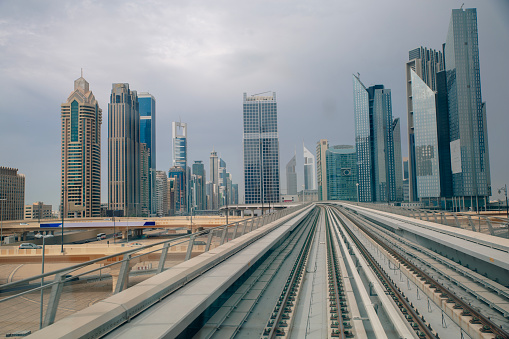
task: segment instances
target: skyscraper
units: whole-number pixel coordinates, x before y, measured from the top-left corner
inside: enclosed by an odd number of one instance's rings
[[[394,128],[399,127],[399,123],[392,120],[392,105],[390,89],[385,89],[383,85],[377,85],[366,88],[357,76],[353,75],[355,125],[359,188],[359,201],[367,202],[397,201],[403,197],[397,194],[394,133]]]
[[[74,81],[74,89],[65,103],[61,104],[62,134],[61,143],[62,160],[61,171],[61,204],[64,217],[100,217],[101,187],[100,183],[101,171],[100,161],[101,157],[101,134],[102,112],[93,94],[89,89],[89,84],[82,76]]]
[[[140,202],[135,211],[136,216],[149,216],[150,212],[150,180],[149,153],[150,151],[145,143],[140,143]]]
[[[357,201],[357,159],[355,149],[353,146],[347,145],[337,145],[329,148],[325,151],[326,155],[326,174],[327,198],[322,200],[340,200]]]
[[[173,167],[178,167],[183,169],[183,182],[178,184],[178,188],[182,199],[180,203],[181,204],[179,208],[176,207],[176,211],[180,210],[181,214],[189,211],[189,207],[187,206],[189,199],[189,181],[190,171],[187,166],[187,123],[184,123],[180,122],[172,122],[172,141],[173,157],[172,161]],[[176,204],[180,204],[177,201]]]
[[[290,195],[296,195],[297,193],[297,184],[296,163],[296,155],[294,155],[291,160],[287,163],[286,168],[287,190],[287,194]]]
[[[401,136],[400,119],[395,117],[392,124],[392,129],[394,144],[394,166],[395,180],[394,178],[395,184],[395,201],[403,201],[404,196],[403,189],[402,157],[401,140]]]
[[[174,178],[174,188],[173,186],[174,192],[175,214],[179,214],[181,215],[187,213],[186,196],[186,170],[185,170],[179,166],[174,166],[169,169],[168,178]]]
[[[274,91],[271,96],[252,95],[248,97],[246,93],[243,94],[243,123],[244,127],[243,142],[245,197],[245,203],[249,204],[254,203],[258,203],[279,202],[280,190],[279,161],[279,140],[277,122],[277,109],[276,94]]]
[[[317,173],[318,195],[318,199],[321,201],[327,200],[328,196],[327,183],[327,179],[326,152],[329,147],[328,141],[326,139],[322,139],[317,143],[316,150]]]
[[[0,216],[1,220],[22,220],[24,215],[25,181],[25,176],[18,173],[18,169],[0,166]]]
[[[165,171],[156,171],[155,178],[155,192],[154,197],[155,195],[154,203],[156,207],[156,216],[160,217],[168,215],[169,208],[168,195],[168,178]]]
[[[303,144],[304,167],[304,190],[316,190],[316,172],[315,157]]]
[[[213,149],[210,156],[210,179],[211,184],[210,189],[210,204],[209,209],[216,210],[219,208],[219,162],[217,152]]]
[[[148,207],[151,215],[156,213],[156,206],[154,202],[156,163],[156,100],[150,93],[142,92],[138,95],[140,118],[140,142],[145,143],[148,151],[148,180],[149,178],[148,187]]]
[[[196,177],[196,182],[197,190],[196,194],[197,198],[196,205],[198,210],[206,210],[206,173],[204,167],[203,161],[195,161],[192,167],[192,172]]]
[[[486,103],[482,101],[481,90],[479,56],[477,18],[476,9],[453,9],[444,51],[446,67],[450,138],[451,162],[453,194],[457,201],[456,205],[463,209],[471,207],[475,209],[485,205],[491,193],[491,184],[486,115]]]
[[[173,166],[179,167],[186,170],[187,166],[187,123],[177,122],[172,122],[172,139],[173,157],[172,162]]]
[[[125,83],[117,83],[112,85],[112,89],[108,109],[109,113],[108,118],[108,195],[109,209],[114,210],[120,210],[124,211],[124,215],[136,215],[140,208],[140,166],[140,124],[139,108],[137,92],[129,89],[129,84]]]
[[[413,201],[443,197],[451,197],[452,181],[450,172],[449,130],[447,103],[446,96],[443,54],[439,51],[420,47],[409,52],[409,60],[406,64],[409,155],[409,198]]]

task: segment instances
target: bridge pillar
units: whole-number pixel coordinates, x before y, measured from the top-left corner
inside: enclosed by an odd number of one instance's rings
[[[244,210],[240,210],[240,214],[241,218],[244,218]]]

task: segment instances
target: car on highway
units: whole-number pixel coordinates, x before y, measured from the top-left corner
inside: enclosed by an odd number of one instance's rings
[[[133,242],[129,243],[129,246],[145,246],[141,243],[137,242]]]
[[[19,249],[40,249],[43,247],[32,243],[23,243],[19,245]]]

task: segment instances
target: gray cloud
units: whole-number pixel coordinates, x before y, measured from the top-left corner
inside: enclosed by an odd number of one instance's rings
[[[252,2],[230,1],[139,1],[0,1],[0,165],[18,167],[27,176],[26,203],[42,200],[58,206],[60,171],[60,104],[68,98],[81,67],[103,111],[102,148],[103,201],[106,201],[107,107],[112,82],[128,82],[132,89],[151,92],[157,99],[157,168],[166,171],[170,166],[170,122],[180,118],[189,124],[189,161],[205,160],[206,165],[213,145],[227,162],[236,182],[242,183],[242,92],[251,94],[269,90],[277,91],[282,171],[297,147],[298,167],[302,167],[301,150],[303,138],[309,149],[314,150],[317,139],[328,138],[331,144],[354,144],[352,88],[351,74],[359,72],[365,84],[381,83],[392,89],[393,115],[402,118],[403,154],[407,153],[404,67],[409,50],[421,45],[439,49],[446,37],[451,9],[462,4],[435,0],[426,2],[376,1],[262,1]],[[504,95],[509,74],[505,59],[509,52],[508,4],[502,0],[486,2],[472,1],[464,7],[478,7],[479,36],[483,98],[487,103],[493,188],[506,182],[509,162],[504,155],[509,136],[506,132],[508,121]]]

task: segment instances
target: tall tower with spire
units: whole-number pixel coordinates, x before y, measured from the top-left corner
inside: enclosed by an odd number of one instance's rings
[[[83,77],[83,71],[81,77],[74,81],[74,88],[65,103],[61,104],[62,138],[61,150],[62,154],[61,179],[61,204],[62,212],[65,217],[100,217],[101,191],[100,180],[101,136],[102,112],[93,94],[89,89],[89,84]]]

